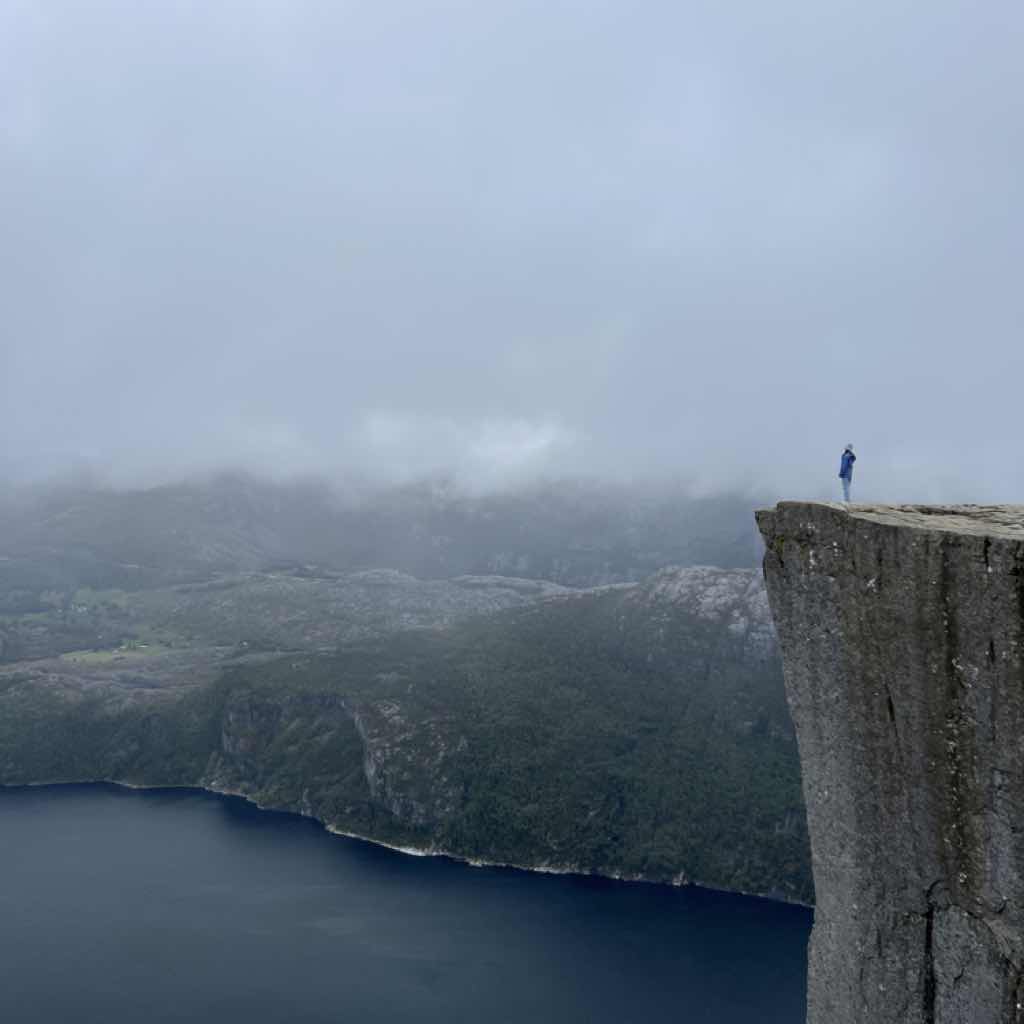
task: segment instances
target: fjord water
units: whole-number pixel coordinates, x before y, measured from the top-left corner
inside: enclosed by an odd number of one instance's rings
[[[803,1024],[809,911],[768,901],[699,890],[471,867],[442,859],[413,857],[330,835],[310,820],[259,811],[240,800],[184,790],[138,792],[97,785],[0,789],[0,1020],[7,1022],[110,1024],[121,1022],[313,1022],[465,1024],[750,1024]]]

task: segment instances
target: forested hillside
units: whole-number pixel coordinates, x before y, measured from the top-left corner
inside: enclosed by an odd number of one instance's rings
[[[105,778],[141,784],[200,785],[243,793],[266,805],[311,813],[335,828],[388,842],[484,860],[703,884],[809,900],[811,889],[796,750],[759,575],[750,571],[670,570],[643,583],[548,599],[435,629],[392,632],[324,654],[236,654],[209,681],[180,672],[164,678],[128,665],[19,662],[0,676],[0,782]]]

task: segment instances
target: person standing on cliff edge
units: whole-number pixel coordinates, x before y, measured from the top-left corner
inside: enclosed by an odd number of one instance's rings
[[[845,449],[842,454],[839,475],[842,484],[844,499],[846,503],[850,503],[850,490],[852,481],[853,465],[856,460],[852,443],[846,445]]]

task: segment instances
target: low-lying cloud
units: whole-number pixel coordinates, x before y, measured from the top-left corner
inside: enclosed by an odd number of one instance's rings
[[[1024,488],[1018,448],[1024,228],[1019,180],[1024,148],[1024,9],[1014,2],[921,4],[506,2],[238,2],[155,5],[13,1],[0,8],[0,470],[19,480],[86,465],[120,482],[151,482],[229,464],[281,475],[318,472],[395,479],[448,471],[478,489],[558,472],[686,479],[698,488],[806,495],[831,492],[843,443],[858,444],[858,497],[1013,500]]]

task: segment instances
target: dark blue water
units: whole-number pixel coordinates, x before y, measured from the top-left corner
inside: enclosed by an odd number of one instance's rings
[[[695,890],[469,867],[441,859],[415,858],[332,836],[301,818],[258,811],[241,801],[188,791],[132,792],[101,786],[0,790],[0,1021],[40,1024],[147,1022],[258,1022],[550,1024],[803,1024],[809,911],[765,901]]]

